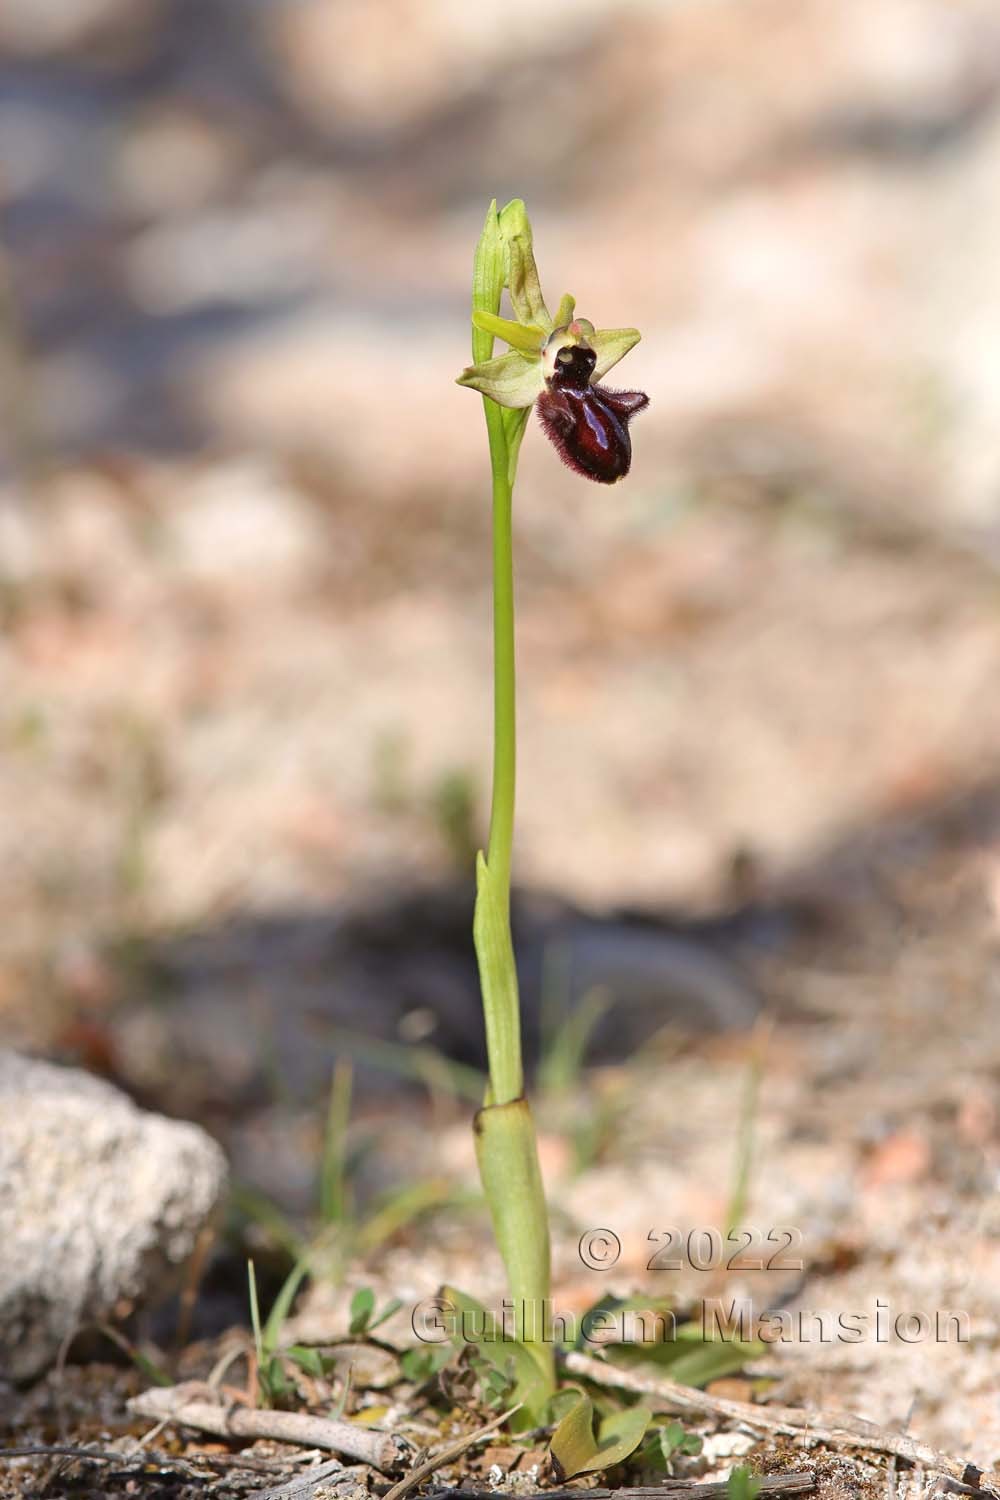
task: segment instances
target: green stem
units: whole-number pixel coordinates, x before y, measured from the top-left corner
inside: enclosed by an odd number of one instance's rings
[[[550,1287],[550,1253],[546,1206],[530,1109],[524,1096],[518,987],[510,924],[510,892],[516,768],[515,659],[512,526],[512,496],[517,453],[527,412],[506,412],[486,397],[484,401],[492,474],[494,675],[494,733],[491,817],[487,854],[478,858],[474,936],[482,990],[490,1086],[475,1126],[478,1163],[498,1246],[505,1264],[518,1336],[532,1353],[538,1389],[522,1395],[534,1421],[555,1386],[553,1346],[545,1331]],[[494,203],[475,258],[473,308],[498,313],[506,266]],[[477,329],[473,335],[474,360],[490,358],[493,337]]]
[[[487,861],[498,887],[503,890],[508,912],[509,908],[516,774],[516,719],[512,525],[512,486],[508,477],[507,445],[499,409],[486,399],[493,477],[494,744],[492,803]]]
[[[492,474],[494,625],[494,741],[491,821],[487,855],[477,862],[477,897],[474,933],[482,989],[490,1083],[488,1102],[506,1104],[523,1094],[519,996],[510,929],[510,886],[514,814],[516,757],[512,502],[516,457],[526,413],[506,412],[490,399],[483,398]],[[498,314],[507,271],[507,259],[495,202],[490,207],[474,260],[472,310]],[[473,325],[472,351],[475,362],[490,358],[493,347],[493,335]]]
[[[485,866],[478,870],[479,894],[475,932],[483,995],[490,1082],[490,1102],[504,1105],[520,1097],[523,1091],[519,995],[510,926],[510,892],[516,773],[516,720],[512,521],[513,487],[509,472],[509,452],[501,410],[490,400],[484,399],[493,481],[494,745],[490,831]]]

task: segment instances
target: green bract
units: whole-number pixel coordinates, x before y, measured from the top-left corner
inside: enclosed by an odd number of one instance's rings
[[[517,320],[509,320],[489,311],[475,310],[471,318],[475,329],[490,340],[481,347],[491,351],[494,337],[511,345],[509,353],[480,359],[458,377],[458,384],[474,388],[501,406],[513,409],[530,407],[545,388],[555,350],[571,344],[583,344],[594,349],[597,358],[592,379],[599,380],[641,339],[638,330],[632,328],[597,330],[587,319],[574,319],[575,303],[573,296],[565,294],[553,321],[542,296],[533,252],[531,230],[522,200],[514,200],[498,213],[492,208],[503,265],[503,278]]]

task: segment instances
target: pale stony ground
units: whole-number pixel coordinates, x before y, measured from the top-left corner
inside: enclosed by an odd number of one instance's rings
[[[108,1066],[117,1014],[136,997],[136,951],[241,915],[350,909],[455,872],[454,841],[439,810],[442,787],[465,789],[480,833],[488,799],[489,591],[484,442],[477,402],[450,383],[465,359],[468,259],[489,196],[529,198],[545,285],[606,325],[637,322],[645,336],[620,377],[651,392],[628,485],[609,492],[572,480],[534,430],[525,443],[517,505],[521,723],[518,878],[600,910],[628,902],[687,913],[808,904],[816,926],[793,924],[745,958],[780,1017],[762,1087],[748,1223],[801,1227],[808,1267],[795,1309],[965,1309],[971,1345],[792,1342],[768,1358],[784,1398],[850,1407],[987,1465],[1000,1457],[997,1385],[1000,850],[996,804],[1000,661],[998,558],[1000,271],[1000,24],[989,0],[770,0],[503,7],[380,3],[185,6],[16,0],[0,13],[5,276],[14,296],[2,351],[8,456],[0,493],[0,1015],[7,1040]],[[746,1045],[697,1046],[624,1071],[623,1143],[578,1180],[560,1179],[566,1143],[547,1122],[561,1293],[571,1304],[612,1277],[581,1272],[573,1249],[581,1230],[605,1223],[623,1237],[619,1286],[641,1279],[650,1228],[719,1224],[730,1180]],[[499,1284],[478,1222],[358,1273],[418,1292],[467,1265],[484,1293]],[[462,1112],[425,1149],[462,1180],[472,1165]],[[408,1161],[415,1103],[381,1118],[384,1162]]]
[[[649,1268],[669,1230],[725,1229],[732,1194],[751,1044],[731,1039],[680,1050],[670,1041],[623,1067],[598,1071],[576,1099],[576,1120],[593,1113],[598,1098],[618,1098],[618,1132],[598,1161],[576,1176],[552,1100],[541,1104],[542,1150],[554,1206],[557,1306],[578,1313],[601,1294],[639,1289],[676,1298],[677,1305],[745,1297],[755,1313],[785,1307],[788,1330],[753,1371],[774,1378],[773,1400],[855,1413],[987,1466],[1000,1455],[996,1374],[1000,1333],[1000,1105],[996,918],[981,902],[980,857],[939,851],[926,865],[920,895],[950,906],[949,930],[921,933],[912,877],[883,860],[880,879],[885,906],[872,902],[861,925],[831,896],[827,914],[837,938],[761,965],[777,1008],[792,998],[802,1007],[799,1024],[779,1025],[767,1044],[753,1129],[753,1163],[741,1227],[776,1236],[764,1258],[785,1244],[781,1230],[797,1230],[796,1243],[772,1270],[752,1275],[718,1273],[709,1251],[709,1267],[674,1270]],[[444,1280],[485,1285],[502,1295],[502,1271],[475,1236],[465,1242],[446,1226],[440,1235],[390,1251],[376,1269],[380,1285],[417,1301]],[[460,1118],[426,1149],[425,1171],[444,1163],[472,1186],[475,1172],[467,1121]],[[580,1237],[601,1228],[615,1232],[622,1251],[607,1269],[588,1270],[581,1262]],[[382,1143],[388,1160],[412,1161],[412,1116]]]

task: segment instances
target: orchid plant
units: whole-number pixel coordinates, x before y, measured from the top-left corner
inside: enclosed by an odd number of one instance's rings
[[[602,330],[575,314],[574,298],[564,295],[553,319],[543,299],[533,253],[531,228],[523,202],[515,199],[499,212],[492,202],[473,262],[472,363],[457,382],[483,394],[493,480],[494,661],[494,737],[491,817],[487,852],[478,856],[474,937],[483,999],[489,1078],[486,1099],[475,1120],[477,1161],[499,1248],[506,1268],[517,1338],[530,1357],[530,1377],[519,1381],[522,1397],[531,1386],[530,1406],[543,1405],[555,1388],[553,1343],[546,1333],[550,1284],[550,1251],[546,1206],[531,1112],[524,1094],[518,987],[510,924],[510,889],[515,790],[515,666],[512,546],[512,497],[520,448],[532,405],[561,457],[573,470],[599,483],[613,483],[628,473],[632,456],[628,421],[649,403],[643,392],[609,390],[598,382],[641,338],[634,328]],[[506,288],[514,318],[500,317],[501,298]],[[509,352],[493,356],[497,337],[509,345]]]

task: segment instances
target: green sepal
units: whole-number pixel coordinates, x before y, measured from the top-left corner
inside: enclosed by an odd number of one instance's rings
[[[516,199],[508,203],[499,214],[499,227],[506,250],[506,278],[509,296],[519,323],[540,325],[547,335],[554,325],[543,298],[533,251],[531,228],[523,200]]]
[[[562,1482],[583,1474],[606,1469],[625,1460],[638,1448],[652,1419],[652,1410],[643,1406],[633,1406],[613,1413],[601,1421],[596,1439],[593,1432],[594,1405],[588,1396],[583,1395],[559,1423],[551,1439],[549,1454],[558,1479]]]
[[[587,336],[587,340],[594,349],[597,357],[592,379],[599,380],[640,341],[641,335],[637,329],[631,328],[622,329],[598,330]]]
[[[490,205],[474,257],[472,302],[474,308],[498,309],[506,277],[506,255],[503,237],[501,233],[495,198]],[[473,361],[478,363],[489,359],[493,348],[493,338],[491,334],[474,326],[472,341]]]
[[[475,310],[472,314],[472,322],[476,328],[493,336],[501,338],[515,349],[530,355],[540,354],[547,337],[545,330],[537,325],[525,325],[485,311]]]
[[[545,373],[540,355],[530,356],[511,350],[506,354],[487,359],[468,367],[457,379],[457,383],[477,390],[501,406],[509,408],[530,407],[545,387]]]

